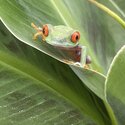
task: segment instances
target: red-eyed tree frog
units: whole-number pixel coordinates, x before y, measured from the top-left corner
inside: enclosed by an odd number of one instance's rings
[[[38,33],[34,34],[33,39],[36,40],[38,36],[40,36],[42,37],[42,41],[46,42],[52,46],[53,46],[57,49],[61,51],[65,56],[66,54],[64,61],[65,59],[65,62],[69,63],[73,62],[71,63],[84,67],[82,66],[88,67],[87,65],[91,63],[91,59],[89,55],[88,57],[86,54],[86,47],[84,46],[79,45],[80,36],[80,32],[71,28],[72,27],[64,26],[65,25],[54,26],[50,24],[46,24],[41,28],[42,27],[38,27],[33,23],[31,23],[31,26],[38,31],[36,32]]]

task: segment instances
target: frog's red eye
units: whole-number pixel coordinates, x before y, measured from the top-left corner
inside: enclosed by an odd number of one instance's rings
[[[77,31],[73,33],[71,37],[71,41],[74,43],[76,43],[80,38],[80,33]]]
[[[43,34],[47,37],[49,33],[49,30],[47,25],[43,25]]]

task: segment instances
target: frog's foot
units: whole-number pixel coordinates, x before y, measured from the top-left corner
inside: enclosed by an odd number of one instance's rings
[[[74,65],[81,67],[82,67],[81,63],[79,62],[75,62]]]
[[[35,35],[34,33],[33,40],[36,40],[38,36],[42,36],[42,40],[45,41],[45,37],[41,31],[37,32]]]
[[[74,62],[69,60],[63,59],[63,63],[64,62],[68,64],[73,64]]]
[[[33,23],[31,23],[31,25],[35,30],[40,31],[40,29]]]
[[[85,64],[84,67],[84,69],[90,69],[90,66],[87,64]]]
[[[38,36],[42,36],[42,40],[45,41],[45,35],[43,33],[42,28],[37,27],[34,23],[31,23],[31,25],[36,31],[37,29],[37,33],[35,35],[34,33],[33,40],[36,40]]]
[[[68,64],[72,64],[77,66],[82,67],[80,63],[78,62],[74,62],[69,60],[65,60],[65,58],[63,61]]]

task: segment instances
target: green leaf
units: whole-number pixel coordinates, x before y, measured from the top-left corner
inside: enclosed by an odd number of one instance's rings
[[[87,16],[88,26],[88,36],[90,39],[91,43],[94,47],[96,53],[98,57],[98,59],[103,67],[105,67],[105,71],[107,72],[112,60],[118,51],[124,44],[125,35],[125,31],[123,27],[115,20],[110,16],[98,8],[94,5],[89,2],[88,2],[90,6],[88,7],[91,7],[90,12],[87,11],[86,14],[91,13]],[[121,9],[123,13],[125,12],[122,6],[124,6],[124,0],[109,0],[109,1],[99,0],[100,3],[105,5],[107,7],[112,10],[117,14],[122,17],[120,13],[116,8],[110,1],[113,1]]]
[[[110,9],[104,5],[94,0],[89,0],[91,3],[95,5],[102,10],[108,14],[109,14],[109,16],[113,17],[120,25],[121,23],[121,27],[122,25],[124,29],[125,27],[125,21],[118,15]],[[113,5],[114,5],[114,4],[113,3]]]
[[[107,87],[106,92],[106,96],[108,101],[112,108],[117,119],[119,123],[119,125],[123,125],[125,122],[124,118],[125,114],[125,96],[124,98],[125,90],[125,76],[124,78],[125,72],[125,46],[123,46],[115,57],[113,61],[109,70],[107,79],[106,84]]]
[[[73,66],[70,67],[73,69],[73,70],[81,80],[81,82],[82,80],[84,84],[94,93],[103,100],[105,100],[105,93],[104,89],[105,91],[105,86],[104,82],[106,78],[105,77],[105,76],[95,71],[86,69],[80,68]]]
[[[2,62],[0,62],[0,90],[0,124],[3,125],[8,125],[6,124],[13,125],[28,125],[28,124],[32,125],[37,124],[37,125],[42,123],[42,125],[61,124],[69,125],[70,124],[81,124],[81,125],[90,123],[90,124],[94,123],[92,121],[85,116],[84,116],[70,104],[69,104],[61,98],[63,97],[57,95],[56,93],[52,93],[50,90],[45,87],[41,85],[37,86],[36,83],[42,84],[30,77],[28,77],[23,73],[16,70]]]
[[[32,21],[33,22],[40,26],[41,24],[50,23],[54,25],[66,24],[81,31],[81,44],[86,45],[91,56],[93,61],[92,66],[94,69],[103,73],[106,73],[114,56],[124,43],[122,39],[124,39],[125,35],[124,36],[125,32],[124,30],[117,22],[93,5],[91,5],[88,1],[84,0],[77,1],[73,0],[72,1],[62,0],[63,1],[53,0],[46,1],[44,0],[35,2],[35,1],[28,0],[30,1],[18,1],[18,2],[14,0],[12,1],[1,0],[0,9],[0,15],[2,19],[11,32],[12,31],[14,35],[24,42],[40,50],[48,53],[48,50],[44,49],[46,48],[41,46],[40,47],[41,43],[34,42],[31,40],[34,32],[30,25]],[[110,1],[105,1],[101,0],[101,3],[105,4],[107,6],[117,12],[117,9],[112,5]],[[11,12],[12,16],[8,13]],[[120,8],[122,4],[120,2]],[[117,35],[120,34],[120,36]],[[77,14],[77,19],[76,17]]]
[[[20,74],[19,75],[19,77],[27,78],[30,81],[27,83],[23,82],[24,86],[28,84],[31,81],[34,86],[37,86],[37,84],[41,87],[47,87],[47,90],[48,92],[44,94],[51,99],[50,94],[46,94],[49,92],[49,93],[53,92],[67,100],[67,103],[72,103],[72,105],[78,108],[81,114],[89,115],[93,120],[99,124],[104,125],[108,123],[110,123],[109,118],[104,106],[103,102],[88,89],[84,86],[83,82],[75,75],[69,66],[62,63],[46,55],[19,41],[15,40],[9,32],[1,25],[0,39],[1,38],[3,39],[0,43],[0,63],[2,68],[3,66],[6,70],[2,69],[4,73],[5,70],[7,75],[8,71],[16,73],[15,74]],[[14,91],[10,89],[12,83],[10,82],[7,87],[10,88],[9,90],[5,89],[1,89],[1,97],[3,92],[8,96],[10,96],[9,92],[5,92],[8,91]],[[16,85],[13,89],[20,88],[22,83],[16,81],[12,84]],[[15,122],[10,118],[11,119],[6,118],[6,120],[0,122],[2,122],[6,124],[11,121],[11,122]],[[14,76],[11,72],[11,77],[8,77],[8,81],[11,81],[10,78],[12,79],[14,78],[18,75]],[[30,90],[30,86],[29,89],[29,94],[25,96],[33,95],[32,94],[33,89],[34,87]],[[27,114],[25,115],[30,115],[32,118],[33,111],[29,112],[31,113],[26,112]],[[84,117],[80,115],[80,120],[77,121],[84,121]],[[9,116],[8,112],[9,108],[6,108],[6,114],[9,118]],[[58,101],[57,97],[55,97],[55,101],[59,102],[61,99]],[[40,120],[41,116],[39,116],[38,123]],[[59,116],[57,119],[58,123],[59,121]],[[0,79],[1,82],[3,77],[2,77],[1,75],[1,80]],[[19,106],[17,102],[17,107],[21,107]],[[3,101],[7,101],[4,98]],[[27,108],[29,104],[26,104]],[[16,125],[19,121],[15,121],[17,122]],[[2,80],[4,81],[6,78]],[[22,92],[23,95],[23,93],[21,90],[20,93]],[[37,96],[34,98],[38,98]],[[18,99],[21,100],[21,98]],[[99,104],[96,103],[99,102]],[[25,89],[24,92],[26,91]],[[59,105],[58,103],[56,104]],[[23,119],[22,122],[23,124]],[[70,122],[73,120],[69,121]]]
[[[125,9],[124,6],[125,4],[123,0],[119,1],[120,0],[117,0],[113,1],[115,0],[110,0],[111,3],[117,11],[118,13],[119,11],[119,15],[124,18],[125,18],[125,11],[124,13]]]
[[[75,10],[71,7],[75,7],[76,4],[82,8],[81,3],[85,1],[81,1],[79,2],[73,1],[71,5],[69,5],[70,3],[71,2],[62,1],[58,2],[57,0],[55,1],[48,1],[47,4],[45,0],[43,1],[38,1],[37,3],[34,1],[27,1],[29,2],[23,1],[18,2],[14,1],[8,1],[6,2],[2,1],[1,12],[3,22],[16,37],[24,42],[29,45],[30,45],[43,52],[43,51],[47,53],[51,56],[53,57],[53,56],[57,58],[58,57],[52,54],[59,54],[54,49],[51,53],[52,47],[50,48],[44,46],[44,44],[32,41],[33,30],[31,26],[30,25],[31,22],[41,22],[39,21],[40,19],[42,23],[48,23],[55,24],[62,23],[62,22],[73,27],[77,27],[81,28],[81,31],[82,33],[84,29],[82,28],[81,27],[82,23],[77,25],[78,19],[75,18],[74,11],[77,11],[79,20],[83,18],[82,14],[78,11],[80,11],[79,8],[75,8]],[[95,73],[97,72],[86,71],[90,74],[83,78],[82,77],[83,74],[85,74],[83,70],[79,69],[79,72],[83,71],[82,75],[77,74],[82,80],[86,85],[89,89],[90,89],[98,96],[102,99],[104,100],[104,82],[105,78],[101,75]],[[7,9],[6,6],[9,6],[9,10],[6,11],[11,11],[12,11],[13,17],[11,17],[8,14],[4,9]],[[87,41],[84,40],[85,38],[86,37],[84,33],[82,36],[82,42],[88,46],[87,43],[88,45]],[[91,80],[87,76],[91,75],[92,77],[91,72],[93,75],[92,80]],[[94,64],[98,61],[93,60],[91,65],[96,65]],[[67,6],[71,6],[68,11],[66,8],[66,4]],[[100,71],[102,68],[97,67],[96,70]],[[44,17],[45,11],[47,17],[45,19]],[[71,16],[72,14],[72,19],[74,16],[74,20],[71,20]],[[75,73],[78,72],[76,68],[76,71],[74,70]],[[89,5],[87,4],[89,3],[85,2],[86,5]],[[14,17],[14,16],[18,15],[18,17]],[[88,79],[89,81],[90,84],[88,84]],[[95,81],[100,80],[96,83]],[[22,13],[22,9],[24,9],[24,10]],[[59,17],[55,19],[56,16]],[[53,16],[54,20],[52,20],[52,18]],[[41,5],[41,8],[38,6]],[[92,81],[93,79],[93,83],[91,83]],[[46,10],[47,7],[47,11],[44,10]],[[38,16],[42,15],[41,16],[41,17]],[[18,5],[18,10],[17,8]],[[39,7],[39,12],[38,10]],[[50,14],[48,13],[51,12]],[[48,9],[49,7],[49,11]],[[100,83],[101,81],[101,85]]]
[[[2,21],[13,35],[23,42],[53,57],[59,59],[47,48],[43,46],[42,47],[42,43],[34,42],[32,38],[34,31],[30,25],[32,21],[38,25],[46,23],[50,23],[56,25],[64,24],[80,30],[81,34],[81,44],[85,45],[88,49],[93,61],[92,66],[96,70],[104,73],[107,69],[110,63],[109,59],[111,60],[116,51],[114,41],[114,33],[111,33],[108,25],[107,18],[103,14],[93,7],[85,0],[75,1],[76,0],[71,1],[63,0],[64,1],[52,0],[47,1],[45,0],[31,1],[33,0],[25,1],[20,1],[12,0],[14,1],[0,0],[0,14]],[[0,43],[1,51],[1,61],[10,66],[40,81],[44,85],[48,87],[53,91],[58,93],[69,101],[73,103],[83,114],[87,114],[93,118],[98,124],[110,124],[109,117],[105,108],[103,102],[100,98],[104,100],[105,98],[105,93],[104,89],[105,85],[105,77],[97,72],[90,70],[84,70],[80,68],[72,66],[73,72],[69,67],[69,66],[61,63],[41,53],[37,52],[24,44],[18,43],[17,45],[17,41],[13,42],[7,41],[4,36],[4,39],[2,43]],[[90,44],[93,43],[93,50]],[[96,31],[93,29],[97,29]],[[97,57],[95,56],[97,53]],[[73,71],[76,73],[75,75]],[[49,80],[45,79],[48,78]]]
[[[1,0],[0,3],[1,7],[0,8],[0,12],[1,18],[3,22],[7,27],[18,39],[27,44],[34,47],[39,50],[52,56],[58,59],[53,52],[54,51],[50,51],[51,49],[52,48],[48,49],[47,47],[41,45],[41,43],[35,42],[32,39],[32,35],[33,37],[34,30],[31,26],[32,21],[33,22],[39,26],[41,26],[41,24],[44,24],[49,23],[53,25],[59,25],[64,24],[72,27],[73,28],[80,30],[81,34],[81,44],[86,46],[89,48],[91,48],[86,39],[86,34],[83,27],[81,26],[83,22],[79,22],[79,25],[78,22],[80,19],[81,21],[83,17],[81,12],[80,12],[83,8],[81,5],[87,2],[85,1],[77,1],[79,2],[74,1],[73,0],[71,5],[71,1],[66,1],[50,0],[48,1],[44,0],[42,1],[40,0],[36,2],[37,1],[28,0],[30,1],[11,1]],[[95,54],[93,53],[92,49],[89,49],[89,52],[91,56],[93,61],[92,65],[96,70],[101,71],[103,70],[98,61],[96,58]],[[78,16],[76,17],[75,12],[77,11]],[[75,6],[77,5],[81,8],[76,8]],[[66,7],[70,5],[72,7]],[[9,14],[11,11],[11,15]]]

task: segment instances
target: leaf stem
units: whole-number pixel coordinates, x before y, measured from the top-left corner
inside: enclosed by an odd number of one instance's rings
[[[107,13],[112,17],[125,28],[125,21],[119,16],[114,12],[102,4],[97,2],[98,1],[92,0],[87,0],[90,2],[97,6],[97,7],[101,9]]]
[[[112,125],[118,125],[118,123],[113,111],[111,107],[107,101],[103,101],[109,115],[112,122]]]
[[[125,14],[120,8],[114,1],[115,0],[109,0],[109,1],[117,10],[121,15],[122,16],[125,18]]]

